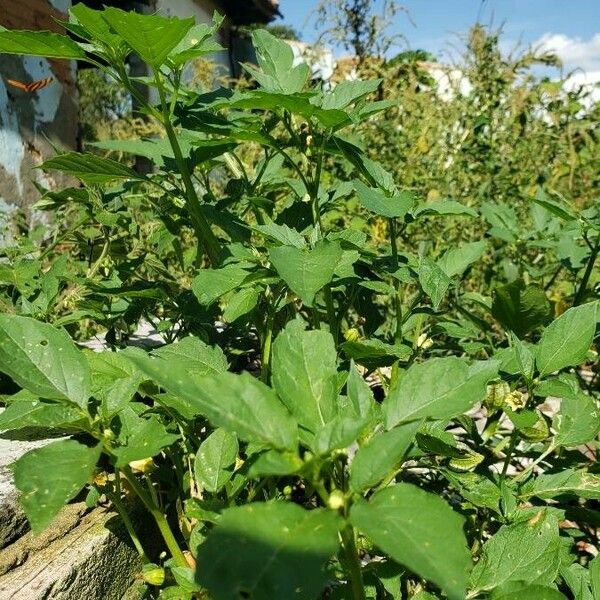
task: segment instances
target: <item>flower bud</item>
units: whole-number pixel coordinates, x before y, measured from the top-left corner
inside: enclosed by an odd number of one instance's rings
[[[344,338],[348,341],[353,342],[358,341],[360,338],[360,333],[357,329],[353,328],[351,328],[346,330],[344,334]]]
[[[151,585],[156,586],[160,586],[164,583],[165,579],[165,569],[153,563],[149,563],[142,566],[142,577],[145,582]]]
[[[152,458],[146,458],[144,459],[132,461],[129,463],[129,467],[131,468],[134,473],[138,473],[147,474],[153,471],[154,465]]]
[[[345,500],[344,495],[340,490],[334,490],[330,495],[328,499],[328,506],[333,510],[338,510],[342,508],[345,504]]]

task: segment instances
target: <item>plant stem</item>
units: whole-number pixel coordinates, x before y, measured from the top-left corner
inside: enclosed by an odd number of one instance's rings
[[[263,383],[268,383],[270,372],[270,360],[272,344],[274,320],[278,298],[276,298],[274,303],[269,306],[262,349],[261,364],[261,371],[260,378]]]
[[[338,342],[338,332],[337,319],[334,306],[331,285],[327,284],[323,289],[327,312],[330,329],[330,333],[331,333],[334,339],[336,346]]]
[[[591,254],[588,260],[587,266],[580,284],[574,299],[573,306],[578,306],[582,301],[594,267],[597,257],[600,252],[600,236],[599,234],[596,243],[592,250]]]
[[[396,315],[396,324],[394,338],[394,344],[400,344],[402,340],[402,298],[400,288],[400,282],[393,276],[393,286],[395,291],[394,296],[394,300]],[[396,222],[394,218],[390,218],[389,221],[391,250],[394,269],[396,272],[399,267]],[[391,388],[396,382],[398,377],[399,365],[399,359],[393,363],[392,367],[390,383]]]
[[[212,266],[218,266],[219,258],[221,248],[218,240],[212,231],[209,224],[201,210],[201,205],[193,183],[187,163],[183,156],[175,131],[171,122],[171,117],[162,80],[158,72],[154,75],[162,106],[162,122],[168,137],[184,186],[187,200],[186,204],[199,242],[203,247]]]
[[[556,449],[555,445],[551,443],[547,450],[545,451],[514,478],[515,482],[521,481],[525,476],[531,472],[534,468],[536,466],[546,458]]]
[[[155,504],[137,480],[135,476],[129,467],[125,467],[122,471],[129,484],[149,511],[154,519],[169,551],[178,566],[185,567],[189,566],[187,561],[169,525],[165,516],[162,512]]]
[[[128,533],[138,553],[143,561],[147,563],[149,560],[146,554],[139,538],[134,528],[128,513],[120,498],[121,491],[120,484],[120,474],[117,470],[115,473],[115,493],[106,492],[107,496],[112,503],[119,514]]]
[[[341,533],[343,547],[347,565],[349,569],[350,581],[354,600],[366,600],[359,557],[355,541],[355,534],[352,526],[348,525]]]

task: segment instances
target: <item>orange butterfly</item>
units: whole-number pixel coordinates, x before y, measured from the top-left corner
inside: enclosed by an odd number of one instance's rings
[[[26,92],[31,93],[35,92],[42,89],[48,85],[54,80],[53,77],[48,77],[29,83],[25,83],[7,78],[7,82],[11,85]]]

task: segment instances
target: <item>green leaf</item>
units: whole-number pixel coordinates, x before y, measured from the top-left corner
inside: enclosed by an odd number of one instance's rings
[[[600,597],[600,557],[598,556],[593,560],[592,560],[589,566],[591,588],[595,598]]]
[[[304,248],[306,246],[306,242],[303,236],[297,231],[285,225],[280,225],[273,222],[263,225],[256,225],[252,228],[258,231],[266,237],[277,241],[286,246],[293,246],[300,249]]]
[[[70,400],[85,409],[90,395],[90,373],[84,354],[77,349],[65,331],[28,317],[5,314],[0,314],[0,370],[10,376],[16,383],[39,397],[56,400]]]
[[[486,249],[487,245],[485,241],[479,241],[465,244],[460,247],[447,250],[437,262],[437,265],[445,272],[448,277],[453,277],[457,275],[462,275],[469,266],[479,260],[483,255]]]
[[[309,511],[290,503],[280,502],[250,504],[225,510],[218,524],[198,550],[197,560],[203,567],[197,571],[197,578],[200,584],[208,589],[215,600],[230,600],[234,598],[251,598],[255,600],[292,599],[303,600],[314,600],[324,588],[329,577],[325,569],[326,562],[335,554],[339,547],[338,532],[342,525],[342,520],[334,511],[319,509]]]
[[[415,202],[415,198],[413,194],[409,192],[404,192],[399,195],[391,196],[387,196],[381,193],[378,189],[369,187],[359,180],[354,180],[353,184],[357,192],[358,198],[361,204],[368,210],[378,215],[390,218],[396,218],[403,217],[411,209]]]
[[[502,498],[500,488],[489,478],[477,473],[469,472],[457,472],[444,469],[442,473],[461,495],[464,498],[479,508],[486,507],[500,514],[499,504]]]
[[[571,209],[571,208],[548,198],[544,190],[540,187],[537,191],[535,197],[531,199],[539,205],[542,206],[551,213],[568,222],[577,220],[577,216]]]
[[[532,380],[534,375],[535,365],[535,358],[531,349],[526,343],[522,341],[513,333],[511,333],[511,343],[520,373],[528,380]]]
[[[422,258],[419,265],[419,282],[423,290],[431,300],[434,308],[437,310],[447,291],[451,283],[451,279],[438,264],[428,258]]]
[[[541,377],[569,366],[575,366],[583,362],[592,342],[596,326],[596,319],[597,303],[593,302],[569,309],[549,325],[544,331],[538,344],[536,355],[536,364]]]
[[[378,433],[357,451],[351,464],[350,479],[350,488],[356,492],[362,492],[375,486],[388,475],[398,468],[412,443],[422,422],[413,422],[398,427],[386,432]]]
[[[40,167],[45,170],[56,170],[75,177],[88,184],[93,185],[101,185],[119,179],[142,180],[146,179],[128,167],[116,161],[91,154],[85,153],[70,152],[58,155],[45,161]]]
[[[122,40],[116,35],[112,33],[108,24],[103,17],[103,11],[98,10],[94,10],[82,3],[78,3],[69,9],[70,23],[73,24],[73,16],[76,21],[84,30],[83,33],[79,27],[78,31],[87,35],[81,35],[84,39],[107,46],[114,50],[119,49],[119,46],[123,46]]]
[[[524,337],[527,333],[549,321],[551,317],[551,307],[543,289],[535,285],[527,285],[520,279],[494,290],[492,309],[492,314],[502,325],[507,330],[512,331],[520,338]]]
[[[387,430],[400,423],[423,418],[444,420],[452,418],[467,411],[477,402],[483,400],[486,394],[486,386],[489,381],[497,376],[498,361],[479,361],[470,365],[463,360],[455,357],[436,358],[412,366],[401,375],[397,385],[389,394],[382,406]]]
[[[55,428],[64,429],[84,424],[87,420],[87,416],[79,409],[75,407],[51,402],[47,402],[37,399],[33,400],[23,399],[11,403],[0,414],[0,431],[16,430],[26,428]]]
[[[321,106],[325,109],[341,110],[370,94],[376,92],[382,82],[380,79],[366,81],[362,80],[346,80],[342,81],[335,86],[331,92],[324,94]]]
[[[195,458],[194,469],[196,481],[206,490],[210,492],[218,492],[231,479],[239,448],[236,436],[223,429],[217,429],[207,438],[201,444]]]
[[[565,596],[553,587],[534,585],[527,585],[520,582],[513,582],[513,584],[506,585],[491,594],[490,600],[568,600]]]
[[[411,484],[401,483],[375,493],[368,502],[353,505],[350,514],[350,521],[390,557],[425,579],[437,584],[451,600],[464,600],[468,571],[471,565],[471,558],[463,532],[464,519],[450,508],[441,497],[426,492]]]
[[[260,454],[252,463],[248,471],[249,477],[256,478],[266,476],[279,476],[292,475],[301,469],[304,464],[302,460],[297,454],[290,452],[282,452],[275,450],[269,450]]]
[[[74,41],[66,36],[46,31],[12,31],[4,30],[0,32],[0,54],[11,54],[35,56],[63,59],[75,59],[82,60],[86,59],[86,54],[82,48]]]
[[[534,496],[543,499],[551,499],[564,494],[575,495],[581,498],[600,500],[600,475],[580,470],[566,469],[557,473],[547,474],[542,474],[531,480],[524,485],[520,492],[520,496],[524,498],[529,498]]]
[[[424,203],[416,207],[412,212],[413,216],[416,217],[424,215],[459,215],[464,216],[477,217],[478,213],[474,210],[454,200],[443,199],[435,201]]]
[[[213,16],[213,26],[203,23],[193,26],[169,55],[169,59],[174,65],[179,65],[209,53],[217,52],[223,49],[213,38],[222,24],[224,17],[215,12]]]
[[[256,308],[261,295],[261,289],[258,287],[249,287],[238,290],[230,297],[226,300],[223,312],[223,320],[228,323],[232,323],[237,319],[249,313]]]
[[[249,65],[245,65],[246,70],[257,80],[262,87],[269,91],[278,92],[285,94],[295,94],[302,90],[308,78],[310,69],[305,62],[293,67],[294,55],[291,47],[285,41],[281,40],[264,30],[255,30],[252,34],[252,40],[254,45],[259,66],[262,70],[262,73]]]
[[[333,338],[330,333],[322,330],[305,331],[303,321],[291,321],[277,337],[273,345],[272,372],[273,387],[290,412],[294,415],[302,427],[314,434],[337,415],[337,395],[338,397],[336,354]]]
[[[241,285],[250,274],[248,271],[236,265],[232,264],[219,269],[202,269],[192,282],[192,290],[200,303],[206,306],[211,304],[226,293],[231,291]]]
[[[297,445],[297,425],[291,416],[271,389],[247,373],[237,375],[228,372],[213,376],[198,377],[185,369],[172,369],[166,361],[141,356],[131,357],[143,372],[168,391],[185,401],[190,414],[207,417],[216,427],[222,427],[245,441],[260,441],[275,448],[295,450]]]
[[[70,500],[90,481],[101,452],[101,445],[90,448],[72,440],[61,440],[30,451],[16,461],[11,467],[14,473],[15,485],[21,494],[20,501],[35,533],[39,533],[48,526],[60,509]]]
[[[580,600],[595,600],[590,589],[591,584],[589,571],[581,564],[574,563],[568,566],[564,565],[560,567],[560,576],[571,591],[575,599]]]
[[[557,518],[541,510],[531,520],[502,526],[496,534],[484,544],[481,557],[473,570],[471,580],[473,591],[479,593],[491,590],[510,582],[523,582],[528,584],[547,585],[552,584],[558,572],[560,560],[559,555],[560,542]]]
[[[355,365],[353,360],[351,360],[349,373],[346,384],[347,388],[347,394],[354,410],[355,416],[362,417],[374,414],[376,410],[376,406],[371,389],[365,380],[359,373]]]
[[[119,439],[123,446],[112,450],[117,458],[116,467],[122,467],[127,465],[133,461],[140,460],[153,457],[160,453],[163,449],[173,444],[179,439],[179,435],[167,432],[163,424],[155,417],[153,415],[148,419],[140,419],[137,425],[132,432],[123,439]]]
[[[553,426],[556,432],[554,442],[557,447],[562,446],[573,447],[593,441],[600,431],[600,412],[597,401],[590,396],[581,393],[562,397],[560,410],[556,415],[553,422]]]
[[[172,50],[174,50],[194,25],[194,18],[182,19],[175,17],[168,18],[157,15],[146,15],[131,11],[127,12],[113,7],[104,10],[103,16],[106,21],[117,34],[147,63],[156,68],[163,64]]]
[[[227,360],[221,348],[217,346],[210,346],[198,338],[193,336],[189,336],[173,343],[151,351],[153,355],[171,363],[174,368],[182,369],[199,376],[208,375],[214,375],[226,372],[228,368]]]
[[[294,292],[301,298],[304,304],[312,307],[316,293],[332,280],[337,266],[342,257],[343,251],[338,243],[321,241],[312,249],[301,249],[291,246],[281,246],[269,249],[269,258],[280,276],[290,288]]]
[[[372,422],[373,418],[369,416],[360,418],[349,416],[339,415],[319,429],[315,437],[314,446],[316,452],[321,455],[326,455],[334,450],[347,448],[357,439]]]

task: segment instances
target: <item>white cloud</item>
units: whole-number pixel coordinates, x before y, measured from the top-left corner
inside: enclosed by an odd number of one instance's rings
[[[600,71],[600,33],[594,34],[590,39],[586,40],[579,37],[570,37],[564,34],[556,33],[546,33],[539,38],[534,44],[544,50],[556,52],[563,62],[566,73],[578,69],[590,74],[595,73],[596,77]]]
[[[572,89],[584,85],[592,86],[600,82],[600,33],[596,33],[590,38],[586,40],[579,37],[570,37],[564,34],[556,33],[545,33],[533,44],[542,50],[555,52],[562,60],[565,74],[571,74],[566,83],[566,87]],[[600,100],[600,89],[596,88],[593,92],[593,100]]]

